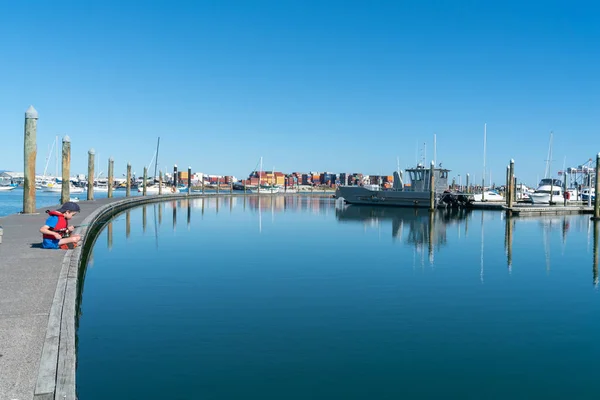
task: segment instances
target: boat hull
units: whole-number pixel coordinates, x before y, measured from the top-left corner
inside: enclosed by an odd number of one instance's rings
[[[550,204],[550,194],[548,193],[533,193],[529,194],[530,201],[534,204]],[[564,203],[564,199],[563,195],[556,195],[556,194],[552,196],[552,203]]]
[[[343,198],[347,204],[370,205],[403,207],[420,208],[428,208],[430,204],[430,192],[404,191],[374,191],[358,186],[339,186],[336,192],[336,198]],[[437,197],[436,199],[436,207],[437,205]]]
[[[15,189],[15,187],[13,186],[0,186],[0,191],[10,191]]]

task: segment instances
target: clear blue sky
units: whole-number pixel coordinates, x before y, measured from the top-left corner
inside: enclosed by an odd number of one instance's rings
[[[173,163],[207,173],[246,176],[263,156],[265,169],[339,172],[392,173],[398,156],[402,167],[411,167],[426,142],[428,163],[433,156],[433,134],[437,133],[437,160],[452,170],[451,176],[470,174],[473,179],[480,181],[483,161],[483,124],[487,123],[488,142],[487,161],[494,181],[503,182],[508,161],[514,157],[518,176],[533,185],[544,173],[550,131],[554,131],[553,170],[562,169],[564,157],[572,167],[600,152],[600,24],[596,24],[600,8],[592,2],[452,1],[202,1],[192,2],[164,1],[94,1],[5,3],[0,14],[0,74],[2,78],[0,101],[1,169],[23,170],[23,113],[31,103],[38,111],[38,171],[43,171],[47,150],[56,135],[70,135],[73,149],[72,172],[85,172],[88,148],[96,148],[104,171],[109,156],[114,157],[118,175],[129,161],[138,175],[154,154],[157,136],[161,137],[159,167],[171,170]]]

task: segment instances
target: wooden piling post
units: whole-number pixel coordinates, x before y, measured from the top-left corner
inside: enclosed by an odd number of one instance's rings
[[[147,195],[147,167],[145,166],[143,170],[143,174],[142,191],[142,195],[145,196]]]
[[[434,179],[435,167],[434,163],[432,160],[430,167],[430,200],[429,209],[431,212],[435,211],[435,177]]]
[[[130,197],[131,193],[131,164],[129,163],[127,164],[126,175],[126,197]]]
[[[233,194],[233,183],[234,182],[230,181],[230,194]]]
[[[595,177],[595,184],[594,207],[594,217],[593,215],[594,220],[600,220],[600,201],[599,197],[600,189],[600,153],[598,153],[596,158]]]
[[[36,207],[35,166],[36,166],[37,147],[36,142],[37,127],[38,113],[32,105],[25,111],[24,140],[24,177],[23,200],[23,213],[35,213]]]
[[[217,182],[216,193],[219,194],[220,188],[220,177],[217,177]]]
[[[63,138],[62,143],[62,177],[61,198],[60,202],[63,204],[70,200],[70,171],[71,149],[71,145],[69,136],[68,135]]]
[[[509,188],[510,192],[509,201],[509,208],[513,208],[514,188],[514,159],[510,159],[509,182]]]
[[[175,194],[177,191],[178,181],[177,170],[177,166],[175,163],[173,171],[173,185],[175,189]]]
[[[191,165],[190,167],[189,165],[188,170],[188,191],[187,189],[188,195],[191,195],[192,179]],[[188,210],[189,208],[189,202],[188,204]]]
[[[108,190],[107,197],[112,199],[113,195],[114,177],[114,160],[111,156],[108,161]]]
[[[507,207],[509,206],[510,192],[510,167],[511,166],[507,165],[506,170],[506,175],[505,194],[505,202]]]
[[[565,172],[564,175],[565,178],[563,184],[564,189],[563,190],[564,205],[566,208],[567,204],[567,196],[568,182],[569,174]]]
[[[87,197],[87,201],[94,200],[94,177],[95,171],[94,173],[95,157],[95,151],[92,147],[88,152],[88,180]]]
[[[159,171],[159,185],[158,194],[161,195],[162,195],[162,184],[163,180],[162,171]]]
[[[466,175],[466,190],[467,194],[470,194],[471,190],[470,189],[470,176],[468,172]]]

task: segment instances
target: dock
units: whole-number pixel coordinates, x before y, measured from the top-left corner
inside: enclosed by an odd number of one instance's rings
[[[593,214],[594,210],[594,206],[589,206],[581,202],[573,202],[565,206],[561,204],[559,205],[537,205],[529,203],[518,203],[512,207],[508,207],[504,202],[475,202],[471,204],[472,209],[495,210],[504,211],[508,213],[512,216],[533,216],[556,215],[585,214]]]

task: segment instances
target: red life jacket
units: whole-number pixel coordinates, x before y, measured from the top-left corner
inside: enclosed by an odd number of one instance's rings
[[[65,235],[68,226],[67,221],[62,213],[55,211],[51,211],[47,210],[46,213],[51,216],[55,216],[59,218],[54,228],[50,227],[49,230],[56,232],[63,236]],[[53,235],[45,235],[44,233],[43,238],[46,239],[50,239],[57,240]]]

